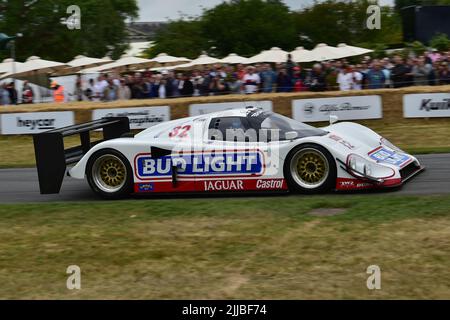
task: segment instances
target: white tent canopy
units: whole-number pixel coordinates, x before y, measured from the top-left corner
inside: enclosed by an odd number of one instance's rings
[[[174,69],[189,69],[197,66],[208,65],[219,64],[222,62],[218,59],[214,58],[204,54],[202,55],[201,55],[196,59],[186,64],[177,65]]]
[[[163,66],[168,66],[182,64],[191,62],[191,60],[184,57],[177,57],[168,55],[165,53],[161,53],[151,60]]]
[[[363,48],[354,46],[350,46],[344,43],[340,43],[337,48],[339,50],[344,54],[345,54],[348,56],[354,56],[366,54],[373,52],[373,50]]]
[[[328,60],[339,59],[349,56],[347,55],[342,53],[338,48],[330,46],[324,43],[319,43],[311,52],[311,53],[314,59],[314,61],[323,61]]]
[[[222,63],[229,64],[247,64],[249,60],[248,58],[240,56],[235,53],[231,53],[226,57],[222,59],[221,60]]]
[[[101,59],[88,57],[82,55],[78,55],[72,60],[66,64],[70,67],[62,69],[54,74],[56,76],[60,76],[74,74],[84,68],[89,68],[106,64],[111,62],[113,61],[109,58],[105,58]]]
[[[288,56],[289,52],[283,50],[277,47],[274,47],[269,50],[262,51],[262,52],[248,59],[248,64],[255,63],[264,63],[262,62],[271,63],[282,63],[287,61]]]
[[[111,63],[113,61],[110,59],[103,59],[87,57],[83,55],[78,55],[72,60],[68,62],[67,61],[67,65],[74,68],[77,67],[85,67],[97,65],[102,65],[107,63]]]
[[[120,72],[145,68],[149,68],[156,65],[156,62],[149,59],[134,57],[127,55],[123,55],[120,59],[114,62],[106,64],[92,68],[85,69],[80,71],[80,73],[97,73],[105,71],[113,70],[119,72]]]
[[[310,62],[314,61],[314,57],[311,51],[309,50],[304,49],[304,47],[298,47],[293,51],[291,52],[292,58],[294,62],[299,63],[306,62]]]
[[[26,62],[19,66],[14,74],[12,73],[8,73],[1,76],[1,78],[9,77],[12,78],[21,78],[26,77],[31,75],[35,75],[48,73],[52,73],[67,67],[67,65],[63,63],[41,59],[36,56],[30,56],[26,61]]]
[[[23,64],[23,63],[18,62],[14,62],[14,60],[9,58],[8,59],[4,59],[2,63],[0,63],[0,74],[7,73],[13,73],[14,71],[19,69]]]

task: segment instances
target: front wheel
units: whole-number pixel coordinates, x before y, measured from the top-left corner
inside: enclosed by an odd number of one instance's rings
[[[336,164],[333,157],[331,155],[324,147],[314,144],[306,144],[294,148],[287,156],[284,166],[284,175],[287,181],[290,191],[309,194],[316,193],[322,193],[331,189],[335,186],[337,173]]]
[[[127,159],[120,153],[111,149],[105,149],[97,152],[91,156],[88,162],[86,172],[88,181],[90,186],[94,192],[107,199],[118,199],[129,195],[132,191],[132,180],[133,182],[132,170]]]

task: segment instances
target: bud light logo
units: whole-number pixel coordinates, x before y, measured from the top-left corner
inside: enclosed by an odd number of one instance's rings
[[[175,155],[167,156],[154,159],[148,154],[137,156],[135,162],[137,178],[143,179],[163,177],[167,177],[172,175],[172,167],[177,167],[177,174],[188,175],[213,176],[236,175],[261,175],[264,169],[263,162],[263,155],[259,152],[246,152],[223,153],[205,154],[207,153]]]

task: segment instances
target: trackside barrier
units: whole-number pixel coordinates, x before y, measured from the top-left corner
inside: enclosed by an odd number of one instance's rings
[[[370,126],[374,122],[386,124],[400,123],[413,124],[423,123],[423,121],[442,122],[450,123],[450,117],[433,117],[438,114],[433,108],[444,108],[446,100],[434,94],[450,94],[450,85],[445,86],[435,86],[411,87],[399,89],[380,89],[376,90],[316,92],[253,94],[255,95],[234,95],[201,97],[166,99],[135,100],[108,102],[71,102],[63,104],[43,104],[10,106],[6,107],[0,106],[0,116],[3,114],[29,112],[44,112],[73,111],[75,123],[82,123],[92,121],[93,117],[93,111],[105,109],[147,108],[168,106],[170,113],[166,118],[175,119],[189,116],[192,110],[191,106],[202,105],[199,109],[204,110],[206,105],[209,112],[213,110],[216,103],[219,110],[226,103],[240,104],[244,107],[249,104],[265,106],[269,101],[273,107],[273,111],[293,118],[293,100],[304,100],[337,98],[369,96],[379,96],[382,104],[382,118],[368,120],[362,119],[357,121]],[[424,108],[428,108],[429,112],[422,112],[421,118],[410,118],[404,116],[404,107],[408,110],[416,110],[421,108],[425,102]],[[404,101],[417,101],[407,106],[404,106]],[[163,119],[161,112],[158,117]],[[421,94],[424,96],[410,96]],[[411,98],[404,99],[405,95]],[[448,114],[441,111],[440,114]],[[431,102],[426,101],[431,98]],[[120,110],[115,115],[120,114]]]

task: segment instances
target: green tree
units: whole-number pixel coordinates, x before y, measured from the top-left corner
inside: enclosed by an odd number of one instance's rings
[[[450,40],[446,34],[438,33],[430,40],[430,46],[440,51],[446,51],[450,49]]]
[[[160,53],[167,53],[176,56],[181,56],[193,59],[198,57],[198,56],[202,51],[206,51],[211,45],[210,41],[204,36],[203,32],[202,21],[197,18],[196,19],[171,21],[167,26],[158,31],[154,40],[156,44],[144,52],[144,56],[153,57]]]
[[[234,52],[244,55],[252,55],[275,46],[281,47],[286,50],[291,50],[295,48],[298,39],[291,15],[289,9],[282,1],[276,0],[233,0],[221,4],[212,9],[205,11],[203,17],[204,31],[211,35],[212,43],[217,49],[217,52],[222,55]]]
[[[32,0],[14,1],[0,0],[0,31],[10,35],[22,33],[23,37],[16,40],[17,60],[23,60],[32,55],[37,55],[42,58],[60,61],[67,61],[79,54],[83,54],[95,57],[101,57],[110,52],[115,59],[129,46],[124,42],[126,36],[125,23],[127,19],[137,17],[138,9],[136,0],[105,0],[101,1],[91,0],[77,0],[76,4],[81,8],[81,30],[69,30],[65,25],[61,24],[61,19],[70,16],[66,13],[67,7],[75,3],[71,0]]]
[[[349,1],[339,0],[328,0],[324,2],[315,3],[315,5],[293,14],[298,34],[301,34],[303,41],[302,45],[308,48],[318,43],[324,42],[330,45],[336,45],[341,42],[345,42],[349,44],[386,43],[397,43],[401,42],[401,20],[399,16],[391,7],[385,6],[381,8],[381,30],[370,30],[366,28],[366,20],[368,16],[366,12],[368,6],[375,2],[368,0]]]
[[[405,49],[407,53],[411,52],[415,55],[417,56],[423,54],[427,49],[425,45],[422,42],[418,41],[413,41],[415,42],[405,44],[407,45]]]
[[[203,51],[213,51],[216,55],[223,56],[229,53],[234,52],[243,55],[252,55],[274,46],[278,46],[287,49],[292,49],[296,46],[297,38],[296,30],[288,7],[281,0],[231,0],[203,12],[202,16],[190,19],[173,21],[164,29],[157,33],[155,40],[155,46],[147,51],[147,55],[151,57],[158,53],[165,52],[179,56],[196,57]]]

